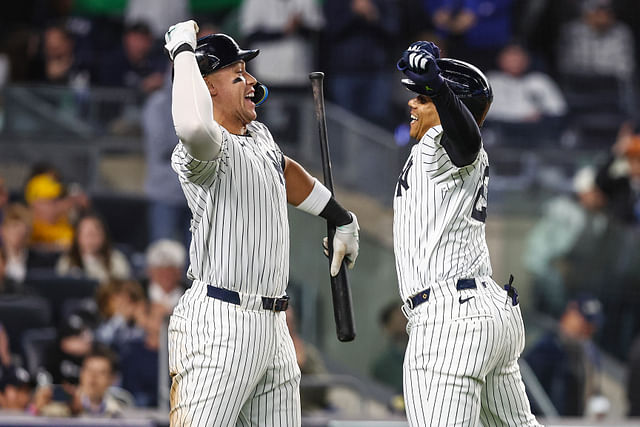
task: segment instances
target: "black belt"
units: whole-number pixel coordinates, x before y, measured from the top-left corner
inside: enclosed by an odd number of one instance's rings
[[[407,298],[406,302],[410,309],[413,309],[423,303],[428,301],[430,293],[430,288],[427,288]],[[458,290],[473,289],[477,288],[475,279],[459,279],[456,284],[456,289]]]
[[[240,306],[240,296],[238,292],[208,285],[207,286],[207,296]],[[276,312],[285,311],[287,310],[289,302],[289,296],[286,296],[278,298],[266,297],[262,296],[262,309],[268,310]]]

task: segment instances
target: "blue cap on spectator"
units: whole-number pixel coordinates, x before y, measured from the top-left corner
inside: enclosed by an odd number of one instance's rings
[[[604,320],[604,316],[602,308],[602,303],[596,298],[592,295],[588,294],[581,294],[574,300],[577,304],[578,309],[581,314],[588,322],[597,327],[601,326]]]

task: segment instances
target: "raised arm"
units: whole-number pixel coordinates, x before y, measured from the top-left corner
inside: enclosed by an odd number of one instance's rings
[[[192,156],[200,160],[210,160],[216,157],[220,151],[222,138],[222,132],[219,124],[214,120],[213,111],[213,103],[206,84],[200,73],[195,56],[197,24],[193,21],[187,21],[171,26],[165,37],[166,42],[165,46],[174,64],[174,76],[172,90],[172,112],[175,130],[178,137]]]
[[[481,148],[481,137],[479,129],[472,115],[464,104],[456,97],[448,86],[444,84],[439,92],[431,96],[439,116],[443,129],[443,136],[441,140],[441,144],[447,152],[453,164],[459,167],[463,167],[474,162]]]
[[[437,62],[440,53],[438,47],[434,43],[421,41],[413,43],[403,54],[402,58],[398,62],[398,68],[410,78],[413,90],[429,97],[435,105],[444,132],[441,142],[454,165],[458,167],[464,167],[474,162],[481,147],[481,136],[478,125],[472,114],[453,92],[440,74],[440,69]]]

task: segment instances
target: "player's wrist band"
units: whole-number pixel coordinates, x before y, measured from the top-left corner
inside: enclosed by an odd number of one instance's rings
[[[305,200],[296,207],[301,210],[317,216],[320,215],[323,210],[327,205],[332,196],[330,191],[322,184],[318,180],[314,178],[314,185],[310,193]]]
[[[194,48],[188,43],[185,42],[176,49],[175,50],[173,54],[174,61],[175,59],[179,53],[185,52],[186,51],[194,53]]]
[[[353,222],[353,218],[349,211],[348,211],[343,207],[332,197],[319,215],[324,218],[329,222],[333,224],[338,227],[343,226],[349,224]]]

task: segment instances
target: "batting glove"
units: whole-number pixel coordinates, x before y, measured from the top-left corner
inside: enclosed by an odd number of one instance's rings
[[[440,75],[440,70],[436,61],[436,57],[426,49],[414,47],[414,48],[409,47],[403,54],[396,67],[401,71],[423,90],[423,94],[428,96],[437,93],[444,83],[443,79]],[[435,53],[439,54],[439,50]]]
[[[417,41],[412,43],[407,50],[412,51],[425,51],[433,55],[436,59],[440,57],[440,50],[438,46],[432,42],[424,41]]]
[[[352,223],[336,227],[336,230],[333,241],[333,256],[331,262],[330,272],[331,276],[336,276],[340,269],[343,259],[345,260],[348,268],[353,268],[359,251],[359,227],[357,218],[353,212],[349,212],[352,218]],[[328,245],[328,237],[323,238],[323,244],[325,255],[329,256]]]
[[[190,19],[189,21],[181,22],[170,27],[165,36],[165,48],[171,60],[173,61],[176,55],[185,50],[195,51],[197,44],[197,39],[196,35],[199,29],[197,23]]]

